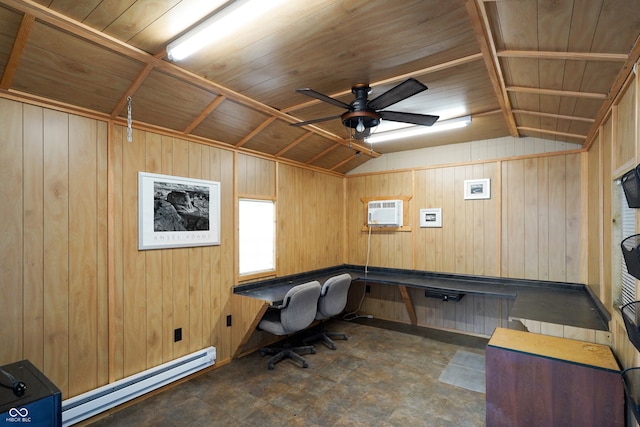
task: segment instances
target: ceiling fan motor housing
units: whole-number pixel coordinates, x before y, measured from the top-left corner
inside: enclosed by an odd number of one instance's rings
[[[366,84],[359,84],[352,87],[352,92],[355,96],[354,100],[351,104],[352,109],[341,116],[341,119],[344,126],[349,128],[356,129],[359,125],[367,129],[376,127],[380,122],[381,115],[372,109],[368,108],[368,95],[372,89]]]

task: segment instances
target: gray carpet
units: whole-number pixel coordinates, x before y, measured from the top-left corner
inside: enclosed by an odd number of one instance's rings
[[[485,393],[485,355],[474,353],[458,349],[440,376],[439,381],[448,384],[474,391],[481,393]]]

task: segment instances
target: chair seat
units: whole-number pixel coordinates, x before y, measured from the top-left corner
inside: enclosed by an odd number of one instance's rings
[[[288,333],[284,328],[280,320],[280,314],[279,310],[268,310],[264,315],[259,324],[259,329],[269,332],[276,335],[287,335]]]
[[[280,306],[271,308],[264,314],[258,325],[258,329],[280,336],[288,336],[305,329],[314,321],[317,310],[317,304],[321,289],[320,282],[315,281],[296,286],[289,290]],[[316,352],[313,346],[306,345],[294,348],[286,339],[282,347],[263,348],[258,351],[261,356],[268,354],[273,355],[268,362],[268,369],[272,370],[277,362],[285,358],[290,358],[301,363],[303,368],[308,367],[308,363],[299,354],[312,354]]]

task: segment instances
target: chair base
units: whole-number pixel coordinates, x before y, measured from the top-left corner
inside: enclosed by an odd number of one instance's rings
[[[336,339],[347,340],[348,336],[344,333],[328,332],[321,326],[320,332],[316,334],[303,339],[303,343],[306,344],[319,340],[322,340],[327,347],[332,350],[336,350],[338,348],[332,339]]]
[[[308,368],[308,364],[301,354],[315,354],[316,350],[315,347],[308,345],[293,347],[286,342],[282,347],[268,348],[261,348],[259,351],[260,356],[273,355],[268,361],[267,365],[269,370],[273,370],[276,363],[286,358],[289,358],[301,364],[301,368]]]

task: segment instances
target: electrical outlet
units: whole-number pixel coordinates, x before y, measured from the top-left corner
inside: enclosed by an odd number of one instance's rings
[[[174,330],[174,342],[178,342],[182,340],[182,328],[178,328]]]
[[[366,293],[370,293],[371,291],[370,285],[367,284],[366,287]]]

